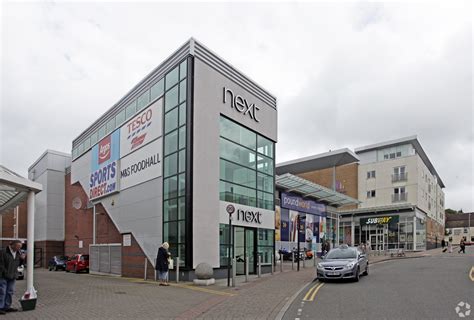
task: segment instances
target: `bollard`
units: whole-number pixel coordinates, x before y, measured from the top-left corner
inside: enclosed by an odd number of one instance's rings
[[[294,250],[292,253],[292,270],[294,270]]]
[[[261,256],[259,253],[258,258],[258,276],[260,279],[261,275]]]
[[[283,260],[282,255],[280,255],[280,274],[282,272],[282,268]]]
[[[246,256],[245,261],[245,282],[248,282],[249,268],[249,258],[250,257]]]
[[[176,283],[179,283],[179,267],[180,259],[178,256],[176,259]]]
[[[274,273],[274,263],[275,263],[274,259],[274,255],[272,252],[271,257],[271,275],[275,274]]]
[[[316,266],[316,258],[317,252],[313,251],[313,262],[315,268]]]
[[[147,258],[145,258],[144,261],[145,265],[144,266],[144,280],[147,280]]]
[[[303,256],[303,268],[305,268],[306,254],[304,251]]]
[[[236,260],[234,257],[232,260],[232,287],[235,287],[236,285]]]
[[[155,261],[154,276],[154,281],[156,282],[157,281],[157,277],[156,264],[157,259],[155,257]]]

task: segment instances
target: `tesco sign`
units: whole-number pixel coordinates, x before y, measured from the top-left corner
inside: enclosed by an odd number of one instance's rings
[[[89,199],[91,200],[99,198],[119,191],[118,178],[119,169],[120,143],[120,130],[118,129],[100,141],[91,149],[91,169],[89,179]]]
[[[149,143],[162,135],[162,117],[163,99],[159,99],[149,107],[136,115],[127,123],[122,126],[120,130],[120,157],[122,158]]]

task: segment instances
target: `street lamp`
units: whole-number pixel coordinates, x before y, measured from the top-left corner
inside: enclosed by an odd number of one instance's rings
[[[226,208],[226,210],[229,216],[229,224],[228,247],[228,263],[227,267],[228,271],[227,278],[227,286],[230,287],[231,269],[231,256],[232,236],[232,215],[235,211],[235,207],[233,205],[229,204]]]

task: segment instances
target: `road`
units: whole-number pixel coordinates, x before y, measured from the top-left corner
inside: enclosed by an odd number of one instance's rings
[[[474,247],[468,247],[465,254],[444,254],[425,257],[382,262],[371,266],[369,276],[361,278],[359,282],[328,282],[320,283],[316,281],[306,287],[293,302],[286,312],[283,319],[293,320],[312,319],[447,319],[461,319],[455,309],[460,302],[468,302],[473,310],[474,308]],[[474,309],[473,311],[463,319],[474,319]],[[463,305],[458,311],[465,312],[467,307]],[[472,271],[472,280],[469,276]]]

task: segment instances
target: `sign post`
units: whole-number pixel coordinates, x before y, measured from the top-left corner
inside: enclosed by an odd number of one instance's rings
[[[230,287],[231,269],[231,260],[232,232],[232,215],[235,211],[235,207],[233,205],[229,205],[225,208],[229,216],[229,221],[228,225],[229,225],[228,248],[228,273],[227,286]]]

